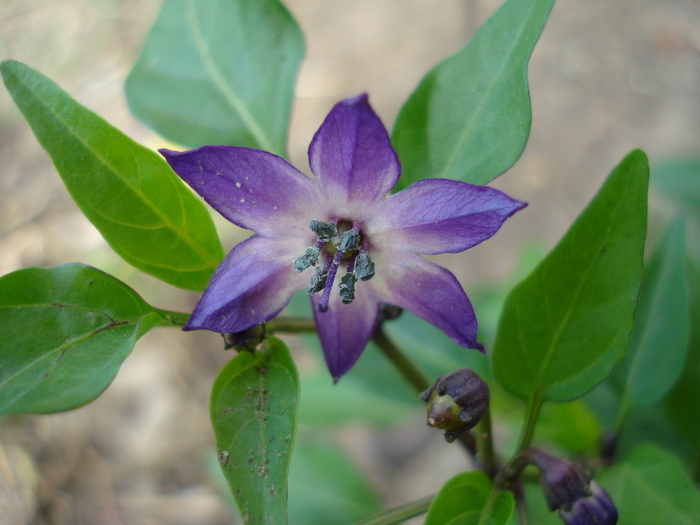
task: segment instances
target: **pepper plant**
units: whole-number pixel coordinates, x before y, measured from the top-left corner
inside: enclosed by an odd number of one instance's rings
[[[360,519],[357,524],[394,524],[424,513],[426,525],[534,523],[600,524],[700,522],[700,499],[690,477],[698,475],[699,429],[686,421],[697,416],[698,343],[691,320],[697,315],[697,265],[685,254],[685,216],[679,213],[645,255],[648,213],[649,165],[644,151],[627,152],[557,245],[506,296],[492,345],[481,339],[476,325],[480,316],[454,274],[422,256],[463,251],[494,236],[506,219],[516,221],[526,203],[485,185],[509,169],[519,159],[529,136],[531,115],[526,66],[555,0],[506,0],[465,47],[430,70],[403,105],[390,134],[369,103],[371,94],[350,94],[334,106],[309,144],[309,175],[284,160],[297,71],[304,54],[303,36],[295,20],[278,0],[167,0],[125,85],[132,113],[161,135],[181,147],[154,152],[133,141],[30,66],[9,59],[0,66],[4,83],[79,207],[118,255],[137,269],[175,287],[202,292],[193,312],[175,312],[144,301],[134,289],[100,270],[77,263],[51,268],[24,268],[0,278],[0,415],[23,413],[43,414],[75,409],[97,398],[108,386],[140,337],[156,327],[222,333],[221,346],[233,350],[211,390],[210,414],[219,463],[244,524],[287,523],[289,466],[294,448],[303,382],[285,341],[287,333],[306,333],[309,345],[323,351],[329,384],[363,373],[360,358],[371,342],[389,359],[375,366],[375,382],[395,374],[415,390],[415,403],[426,405],[427,423],[445,432],[446,446],[462,447],[476,467],[449,478],[435,495]],[[598,418],[607,429],[598,449],[580,452],[560,441],[544,446],[535,437],[545,411],[580,398],[577,406]],[[657,169],[654,180],[660,191],[689,202],[699,186],[692,178],[693,163]],[[202,198],[227,220],[253,233],[226,255]],[[506,445],[492,439],[504,406],[524,406],[519,442]],[[421,369],[420,354],[445,352],[438,332],[414,329],[431,324],[446,334],[459,367]],[[647,408],[668,423],[671,434],[655,442],[630,422],[651,422]],[[478,371],[470,370],[472,352],[488,356]],[[687,220],[697,220],[697,205],[686,206]],[[352,397],[333,410],[353,412]],[[560,428],[573,423],[563,416],[549,421]]]

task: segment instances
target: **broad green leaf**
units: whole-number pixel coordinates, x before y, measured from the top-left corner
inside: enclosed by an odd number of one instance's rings
[[[129,354],[137,339],[156,325],[175,325],[165,312],[156,310],[143,301],[136,292],[116,279],[96,269],[77,263],[48,269],[30,268],[17,271],[0,278],[0,326],[4,327],[0,346],[0,415],[12,413],[48,413],[68,410],[84,405],[98,396],[114,379],[122,362]]]
[[[328,439],[322,440],[317,436],[300,434],[295,446],[290,472],[289,505],[290,522],[306,525],[346,525],[380,511],[380,501],[356,465],[343,450]]]
[[[278,338],[269,338],[256,353],[243,352],[230,361],[221,371],[213,385],[210,403],[210,415],[216,439],[220,463],[245,525],[287,524],[287,500],[289,467],[296,431],[299,390],[298,373],[286,345]]]
[[[458,474],[446,482],[432,501],[425,519],[424,525],[443,525],[447,524],[456,525],[478,524],[485,525],[504,525],[511,516],[514,506],[513,494],[509,492],[502,492],[492,495],[492,487],[488,478],[482,471],[471,471]]]
[[[304,50],[303,38],[297,23],[278,0],[166,0],[160,14],[126,83],[127,100],[133,113],[167,139],[189,147],[197,147],[209,144],[221,144],[261,149],[284,156],[295,81]]]
[[[700,523],[700,495],[675,456],[654,445],[645,444],[638,447],[623,461],[598,475],[599,480],[614,501],[619,513],[618,525],[629,525],[671,523],[675,525],[695,525]]]
[[[160,156],[136,143],[98,116],[77,102],[52,81],[26,65],[13,61],[5,61],[0,68],[5,84],[40,143],[52,159],[72,198],[117,253],[135,267],[166,282],[186,289],[203,290],[214,270],[223,257],[223,251],[211,219],[205,207],[176,176]]]
[[[624,388],[620,410],[620,420],[631,406],[640,407],[648,405],[659,400],[670,390],[681,374],[688,344],[690,324],[687,285],[685,275],[686,256],[685,249],[685,222],[679,216],[671,225],[656,249],[645,270],[635,321],[627,353],[614,373],[623,379]]]
[[[527,63],[555,0],[507,0],[495,14],[481,27],[467,46],[438,65],[426,75],[400,111],[392,135],[392,141],[402,164],[401,188],[426,177],[447,178],[483,185],[495,178],[512,166],[521,154],[529,136],[531,112],[527,78]]]
[[[567,403],[549,403],[543,406],[539,416],[534,439],[549,442],[573,454],[596,453],[600,443],[601,431],[599,423],[588,407],[582,401],[578,400]]]
[[[508,391],[524,399],[567,401],[584,394],[604,378],[624,353],[632,327],[642,271],[647,209],[648,164],[644,152],[635,149],[617,166],[593,200],[574,223],[561,241],[524,281],[510,293],[504,306],[493,351],[494,376]]]

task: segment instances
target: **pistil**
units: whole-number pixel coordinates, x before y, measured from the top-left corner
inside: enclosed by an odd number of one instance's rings
[[[334,281],[343,253],[339,248],[335,254],[329,271],[321,299],[318,306],[319,312],[326,312],[328,309],[329,300]]]

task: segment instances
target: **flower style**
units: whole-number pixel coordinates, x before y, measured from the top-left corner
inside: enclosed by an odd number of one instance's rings
[[[337,380],[355,364],[376,327],[380,303],[398,306],[437,326],[459,345],[484,351],[476,339],[477,324],[472,306],[456,278],[445,269],[420,256],[463,251],[491,237],[508,217],[526,205],[494,189],[451,180],[425,179],[393,195],[388,194],[400,176],[400,165],[386,130],[363,94],[336,104],[312,140],[309,150],[309,160],[314,179],[307,177],[277,155],[241,147],[207,146],[186,152],[160,151],[177,174],[227,220],[256,234],[235,247],[217,269],[184,330],[204,329],[222,333],[240,332],[274,317],[287,305],[294,293],[308,286],[321,345],[331,374]]]

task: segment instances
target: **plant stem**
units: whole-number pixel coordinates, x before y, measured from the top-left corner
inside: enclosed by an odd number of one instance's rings
[[[190,317],[190,314],[181,313],[157,309],[157,313],[161,315],[170,322],[172,327],[178,327],[185,326]],[[161,325],[164,326],[168,325]]]
[[[353,525],[391,525],[399,523],[424,513],[427,511],[434,497],[433,495],[420,500],[392,509],[376,514],[354,523]]]
[[[399,372],[411,385],[418,393],[421,393],[430,387],[431,383],[417,366],[388,338],[380,324],[376,329],[372,337],[374,341],[387,358],[389,359]]]
[[[478,424],[475,429],[475,436],[478,455],[482,470],[492,481],[497,471],[492,436],[492,430],[490,412],[489,406],[487,405]]]
[[[542,399],[541,390],[537,389],[535,392],[531,402],[528,407],[527,419],[525,421],[519,444],[518,451],[522,450],[529,447],[533,435],[536,422],[542,403]]]
[[[315,333],[317,330],[313,319],[305,318],[283,317],[281,318],[276,318],[267,323],[269,332],[302,333]]]

